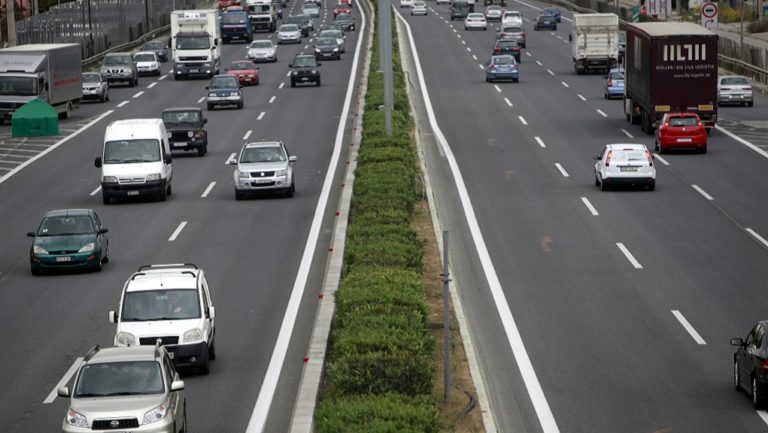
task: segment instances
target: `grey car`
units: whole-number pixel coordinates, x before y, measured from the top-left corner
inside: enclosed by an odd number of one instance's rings
[[[303,7],[302,12],[303,14],[314,18],[318,18],[320,16],[320,12],[319,8],[317,4],[311,3],[305,3]]]
[[[317,39],[330,37],[336,39],[339,45],[341,54],[345,52],[345,41],[346,37],[342,30],[334,29],[326,29],[320,31],[317,36],[319,38]]]
[[[109,83],[118,82],[125,82],[131,87],[138,85],[138,69],[134,62],[130,52],[116,52],[106,54],[103,59],[102,65],[99,71],[104,79]]]
[[[249,193],[274,192],[282,193],[289,197],[293,196],[295,192],[295,181],[293,173],[293,163],[297,161],[297,157],[289,153],[283,142],[253,142],[244,144],[237,159],[230,160],[230,164],[237,166],[234,172],[235,198],[240,201]]]
[[[255,62],[277,62],[277,57],[276,53],[277,47],[271,40],[264,39],[262,40],[254,40],[248,47],[246,55],[247,58]]]
[[[103,79],[103,78],[99,72],[87,72],[82,74],[82,100],[96,100],[102,102],[109,101],[109,85],[107,81]]]
[[[298,25],[294,24],[283,24],[278,28],[277,42],[278,44],[289,43],[301,43],[302,38],[302,34],[301,30]]]
[[[62,423],[62,432],[67,433],[77,433],[109,430],[163,433],[175,433],[186,432],[186,402],[184,392],[185,384],[179,377],[165,348],[158,344],[125,347],[103,348],[96,346],[89,351],[79,366],[72,390],[67,387],[57,388],[58,396],[70,398],[70,404]]]
[[[722,76],[718,77],[718,104],[729,104],[746,105],[750,107],[754,106],[753,90],[748,78],[743,76],[730,75],[728,76]]]
[[[517,40],[521,48],[526,48],[526,35],[522,27],[518,26],[502,26],[497,35],[497,39],[512,39]]]
[[[338,42],[336,38],[327,37],[325,38],[318,38],[316,42],[313,46],[316,59],[330,59],[341,60],[341,50]]]

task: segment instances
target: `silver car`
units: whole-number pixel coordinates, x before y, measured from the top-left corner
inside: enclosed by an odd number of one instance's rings
[[[72,390],[67,387],[57,388],[59,397],[69,397],[70,404],[62,423],[63,433],[77,433],[110,430],[156,433],[178,433],[187,431],[186,420],[185,384],[179,377],[165,348],[158,344],[108,348],[101,349],[97,345],[89,351],[79,367]]]
[[[97,100],[101,102],[109,101],[109,86],[108,82],[104,80],[99,72],[87,72],[82,74],[82,100]]]
[[[281,192],[291,198],[295,193],[295,183],[293,173],[293,164],[298,158],[290,154],[282,142],[253,142],[243,145],[238,158],[230,160],[230,164],[237,166],[234,172],[235,198],[239,200],[243,199],[247,193],[272,192]]]
[[[322,30],[318,33],[317,37],[318,39],[325,38],[335,38],[339,44],[341,54],[345,52],[345,41],[346,37],[342,31],[337,29],[325,29],[327,30]]]
[[[319,8],[317,4],[311,3],[305,3],[303,7],[302,12],[304,15],[307,15],[314,18],[318,18],[320,16],[320,12]]]
[[[137,52],[133,57],[133,61],[137,68],[139,75],[154,75],[158,76],[161,75],[160,62],[154,51],[146,51],[144,52]]]
[[[277,48],[271,40],[264,39],[262,40],[256,40],[250,43],[247,49],[247,58],[255,62],[277,62],[276,50]]]
[[[731,104],[746,105],[750,107],[754,106],[753,90],[748,78],[743,76],[720,76],[718,79],[718,104]]]
[[[423,1],[418,1],[418,0],[413,2],[412,7],[411,5],[410,15],[422,15],[426,16],[427,14],[427,7],[425,2]]]
[[[503,25],[499,32],[497,34],[497,39],[512,39],[517,40],[521,48],[526,48],[526,36],[525,32],[521,26],[511,25]]]
[[[282,24],[278,30],[277,40],[278,44],[287,43],[301,43],[302,37],[301,30],[299,26],[295,24]]]

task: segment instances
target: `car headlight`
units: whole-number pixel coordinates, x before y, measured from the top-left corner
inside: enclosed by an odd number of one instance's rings
[[[117,183],[117,179],[116,176],[103,176],[102,178],[102,182],[105,183]]]
[[[185,342],[190,342],[202,340],[203,336],[202,337],[202,333],[198,328],[194,328],[187,331],[183,334],[183,337],[182,341]]]
[[[277,176],[283,176],[287,175],[287,170],[283,169],[284,170],[277,170],[275,174]]]
[[[34,245],[33,248],[33,253],[36,254],[48,254],[47,250],[46,250],[38,245]]]
[[[245,179],[250,177],[250,176],[249,172],[245,172],[237,170],[238,178]]]
[[[320,53],[321,51],[319,48],[315,48],[315,51],[316,53]]]
[[[116,337],[116,345],[121,346],[136,345],[136,339],[134,335],[127,332],[119,332]]]
[[[192,138],[194,135],[194,131],[188,131],[187,134],[188,138]]]
[[[167,413],[167,409],[164,404],[162,404],[146,412],[144,415],[142,423],[144,425],[153,423],[161,420],[165,417]]]
[[[159,173],[153,173],[146,176],[146,181],[151,181],[160,180],[161,178],[161,174]]]
[[[291,70],[291,74],[295,76],[296,75],[298,75],[298,71],[294,71],[296,70],[292,71]]]
[[[93,242],[91,242],[87,244],[80,248],[78,252],[81,253],[91,252],[94,251],[95,247],[95,243]]]
[[[209,62],[206,62],[205,64],[204,62],[202,66],[208,68],[206,67],[210,67],[213,65]]]
[[[88,424],[87,420],[85,416],[75,411],[70,408],[67,413],[66,419],[67,423],[73,426],[83,428],[88,428]]]
[[[318,73],[318,72],[317,70],[313,70],[312,69],[311,74],[313,74],[313,75]]]
[[[218,96],[214,93],[209,93],[208,96],[209,98]]]

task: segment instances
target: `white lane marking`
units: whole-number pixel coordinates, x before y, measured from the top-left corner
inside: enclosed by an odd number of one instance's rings
[[[410,25],[398,13],[398,17],[405,26],[419,81],[429,121],[440,146],[443,150],[454,178],[462,207],[479,259],[495,304],[509,344],[542,429],[543,433],[559,433],[559,429],[526,349],[508,302],[481,231],[468,191],[455,156],[437,122],[416,47]]]
[[[227,165],[233,160],[235,159],[236,153],[232,153],[225,161],[224,164]]]
[[[532,57],[531,53],[527,51],[526,50],[526,55],[530,57]]]
[[[285,86],[285,82],[281,82],[278,88],[281,89]]]
[[[523,116],[518,116],[518,118],[523,125],[527,125],[528,124],[526,120],[525,120]]]
[[[466,47],[467,51],[470,52],[472,51],[470,47]]]
[[[179,225],[174,231],[168,240],[170,242],[175,241],[180,234],[181,232],[187,224],[187,221],[182,221]]]
[[[472,56],[474,60],[478,60],[477,56],[473,54]]]
[[[496,92],[501,93],[502,91],[502,90],[498,85],[494,85],[494,88],[498,91]]]
[[[555,74],[554,72],[549,69],[547,69],[547,72],[552,76],[556,75]]]
[[[247,140],[250,136],[252,134],[252,130],[248,130],[244,135],[242,138],[242,140]]]
[[[542,66],[544,65],[540,62],[542,61],[536,60],[537,65]]]
[[[555,163],[555,165],[562,175],[567,178],[569,177],[569,175],[560,163]]]
[[[601,115],[604,117],[608,117],[606,113],[599,109],[595,110]]]
[[[7,173],[0,177],[0,184],[1,184],[27,166],[51,152],[66,142],[80,134],[84,131],[114,112],[114,110],[108,110],[71,134],[63,138],[49,147],[46,148],[39,153],[15,167]]]
[[[762,246],[768,247],[768,240],[767,240],[761,236],[751,228],[746,228],[745,230],[757,240],[761,243],[764,245]]]
[[[137,93],[132,96],[133,99],[134,97],[134,99],[139,97],[144,94],[144,91],[141,91]]]
[[[466,41],[464,40],[461,41],[463,45],[466,45]]]
[[[97,194],[97,193],[101,191],[102,187],[100,186],[97,187],[97,188],[92,191],[89,195],[89,196],[93,196]]]
[[[634,257],[630,252],[624,245],[623,243],[616,243],[616,244],[621,251],[626,257],[628,259],[635,269],[643,269],[643,267]]]
[[[305,44],[304,49],[308,49],[308,46],[310,45],[306,45]]]
[[[634,136],[626,130],[625,129],[621,129],[621,130],[627,137],[631,139],[635,137]]]
[[[657,154],[653,154],[653,157],[664,164],[664,165],[668,166],[671,164],[668,162],[663,158],[659,155]]]
[[[692,187],[693,188],[698,192],[706,199],[710,201],[714,200],[714,198],[707,193],[701,188],[697,185],[693,184]]]
[[[306,288],[309,273],[329,199],[331,189],[334,182],[335,168],[339,162],[347,117],[349,114],[353,92],[356,84],[354,78],[357,71],[364,38],[360,37],[357,43],[349,77],[344,103],[337,129],[333,151],[322,187],[298,270],[277,339],[273,345],[274,349],[251,416],[245,433],[259,433],[263,432],[272,401],[274,397],[282,367],[284,363],[298,313],[299,307]],[[364,36],[366,29],[366,19],[364,8],[359,8],[363,17],[359,34]]]
[[[206,189],[204,191],[201,196],[201,198],[206,198],[209,194],[213,188],[216,184],[215,180],[214,182],[210,182],[210,183]]]
[[[556,35],[557,39],[561,39],[562,40],[563,39],[562,36],[558,35],[557,37]]]
[[[157,86],[157,81],[155,82],[150,83],[147,87],[148,89],[153,88],[156,84]]]
[[[202,102],[204,100],[205,100],[206,97],[204,96],[199,99],[197,101],[198,104]]]
[[[513,107],[513,105],[511,101],[506,97],[505,96],[504,100],[509,107]]]
[[[127,100],[122,102],[117,105],[118,108],[124,107],[126,105],[131,101]]]
[[[536,136],[534,138],[537,143],[538,143],[541,148],[546,148],[546,145],[540,137]]]
[[[163,80],[169,76],[171,74],[167,74],[165,75],[164,75],[158,78],[158,80]]]
[[[484,70],[485,69],[483,65],[481,64],[478,65],[481,70]]]
[[[266,112],[261,112],[257,118],[257,120],[261,120],[264,117],[265,113]]]
[[[57,396],[57,392],[58,388],[66,385],[66,384],[74,374],[82,362],[84,358],[82,357],[78,357],[69,368],[61,379],[56,385],[43,402],[45,404],[49,404],[53,402]]]
[[[768,424],[768,412],[767,412],[764,410],[756,410],[756,412],[761,419],[762,419],[764,423]]]
[[[286,75],[286,77],[290,77],[291,71],[289,71]]]
[[[563,81],[563,82],[560,83],[565,87],[568,88],[569,86],[567,83]]]
[[[748,141],[740,137],[726,129],[716,124],[715,129],[719,130],[733,139],[748,147],[764,157],[768,159],[768,152],[762,149]]]
[[[698,345],[706,345],[705,341],[687,320],[682,314],[679,310],[671,310],[672,313],[691,336],[695,341]]]
[[[269,100],[268,103],[271,103],[269,104],[273,103],[276,98],[276,96],[272,96]]]
[[[586,98],[580,94],[576,95],[583,101],[586,101]]]
[[[590,202],[586,197],[581,197],[581,199],[584,204],[588,209],[593,216],[597,216],[599,215],[597,210],[596,209]]]

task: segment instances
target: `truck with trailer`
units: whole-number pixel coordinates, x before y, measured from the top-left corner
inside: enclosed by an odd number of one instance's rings
[[[274,32],[277,28],[277,11],[271,1],[272,0],[247,0],[246,7],[253,31],[261,31]]]
[[[222,43],[227,44],[234,40],[240,40],[249,43],[252,41],[252,29],[250,20],[247,12],[243,11],[226,11],[222,13],[220,20],[221,24],[221,33]]]
[[[718,35],[698,24],[683,22],[652,22],[626,24],[625,86],[624,109],[626,119],[635,124],[640,123],[643,131],[650,135],[666,112],[697,112],[708,132],[715,126],[717,119]]]
[[[79,107],[82,96],[82,71],[81,48],[79,44],[65,43],[61,44],[30,44],[0,49],[0,122],[10,119],[16,110],[31,100],[38,99],[45,101],[56,109],[60,117],[68,118],[72,110]]]
[[[618,64],[619,50],[619,20],[617,15],[612,13],[597,13],[593,14],[574,14],[572,32],[569,37],[571,43],[574,68],[577,74],[597,71],[606,73]]]
[[[219,73],[221,55],[219,14],[216,9],[209,10],[180,10],[171,12],[171,38],[172,56],[174,64],[173,72],[175,80],[195,76],[211,77]]]

